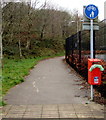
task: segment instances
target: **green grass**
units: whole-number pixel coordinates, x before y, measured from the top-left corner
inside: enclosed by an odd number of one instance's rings
[[[38,59],[19,59],[21,60],[7,59],[5,58],[3,61],[3,70],[2,77],[3,75],[2,84],[2,93],[4,94],[12,87],[24,81],[24,77],[26,74],[27,76],[29,72],[29,68],[30,69],[36,64]]]
[[[7,104],[3,101],[0,101],[0,106],[5,106]]]
[[[14,87],[14,86],[23,82],[24,82],[24,77],[29,74],[30,69],[31,69],[41,60],[54,57],[58,56],[62,56],[65,54],[63,53],[59,53],[51,56],[46,56],[34,58],[22,59],[17,59],[19,60],[15,59],[9,59],[5,58],[3,59],[3,63],[2,78],[2,95],[5,95],[10,88]],[[3,105],[1,104],[5,105],[5,103],[4,102],[0,102],[0,105]]]

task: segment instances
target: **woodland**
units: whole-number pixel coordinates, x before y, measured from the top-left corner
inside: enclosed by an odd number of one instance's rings
[[[64,50],[65,39],[73,34],[77,32],[77,23],[81,17],[78,16],[78,11],[76,10],[75,9],[72,13],[70,10],[70,13],[67,11],[54,6],[46,2],[39,7],[37,7],[37,0],[32,5],[31,2],[9,2],[3,3],[2,8],[2,35],[3,51],[3,55],[4,57],[13,58],[25,58],[43,56],[47,56],[55,54],[61,52],[65,51]],[[79,29],[80,27],[80,21],[79,23]]]

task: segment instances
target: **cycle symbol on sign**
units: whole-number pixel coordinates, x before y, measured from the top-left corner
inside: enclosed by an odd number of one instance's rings
[[[96,11],[96,8],[94,6],[90,6],[87,8],[88,11],[93,10],[91,11]]]
[[[97,7],[95,5],[91,4],[92,5],[88,5],[85,9],[85,14],[87,18],[91,19],[95,19],[98,15],[99,11]]]

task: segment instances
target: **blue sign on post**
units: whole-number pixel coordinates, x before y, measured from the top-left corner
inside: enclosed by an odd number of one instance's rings
[[[94,20],[92,19],[95,19],[98,15],[99,11],[97,7],[95,5],[91,4],[86,7],[84,12],[86,17],[89,19],[90,19],[90,49],[91,55],[90,53],[91,60],[94,56],[93,52],[94,50],[94,42],[93,37],[94,39],[93,34],[94,29],[93,22]],[[93,85],[91,85],[91,100],[93,100]],[[99,82],[98,81],[98,77],[95,77],[94,80],[95,83]]]
[[[96,5],[91,4],[89,5],[85,8],[85,14],[87,18],[91,19],[95,19],[98,15],[99,12],[98,7],[94,6]]]

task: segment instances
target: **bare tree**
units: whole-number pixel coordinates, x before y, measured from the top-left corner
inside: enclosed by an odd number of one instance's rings
[[[2,3],[0,1],[0,53],[1,57],[0,57],[2,61]],[[0,63],[1,63],[1,62],[0,61]]]
[[[71,15],[65,11],[60,10],[49,4],[45,1],[45,2],[40,9],[36,6],[40,3],[39,2],[38,0],[32,1],[31,0],[26,3],[26,1],[22,2],[14,2],[9,3],[4,7],[3,12],[6,15],[3,15],[3,21],[4,19],[3,26],[3,42],[5,48],[7,48],[3,50],[7,51],[4,53],[11,55],[15,55],[19,54],[20,57],[30,55],[31,53],[35,54],[35,50],[37,55],[41,51],[41,53],[43,49],[48,48],[54,51],[62,50],[59,48],[63,48],[64,40],[67,37],[72,34],[75,29],[75,27],[71,26],[70,22],[71,20],[75,20],[74,14],[72,15]],[[38,50],[38,48],[41,50],[36,52],[36,48]]]

